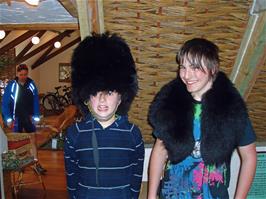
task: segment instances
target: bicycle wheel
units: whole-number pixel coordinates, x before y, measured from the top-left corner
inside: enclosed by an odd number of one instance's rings
[[[69,92],[67,92],[64,96],[68,101],[69,106],[71,103],[72,105],[72,94],[70,90]]]
[[[55,95],[51,94],[47,94],[43,99],[42,102],[44,109],[48,111],[59,111],[60,109],[58,102],[58,101]]]
[[[69,105],[69,104],[68,100],[63,96],[59,96],[58,98],[60,106],[60,109],[65,109],[63,108]]]

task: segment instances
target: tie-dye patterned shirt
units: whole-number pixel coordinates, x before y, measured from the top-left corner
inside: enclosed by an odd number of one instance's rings
[[[218,167],[214,165],[205,165],[201,157],[200,150],[200,139],[201,135],[200,120],[201,111],[202,111],[200,103],[195,103],[194,112],[194,123],[193,132],[195,143],[194,149],[190,156],[181,162],[177,164],[171,164],[171,162],[167,163],[160,193],[160,198],[163,199],[207,199],[218,198],[213,196],[212,187],[215,187],[217,191],[221,194],[222,192],[223,198],[228,198],[228,193],[227,189],[229,184],[230,170],[229,164],[223,164]],[[255,136],[251,125],[248,131],[249,136],[244,138],[248,138],[250,143],[255,140]],[[241,141],[246,143],[243,143],[244,146],[247,142],[247,141]]]

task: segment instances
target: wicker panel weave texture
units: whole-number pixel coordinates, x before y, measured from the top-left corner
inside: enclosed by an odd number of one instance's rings
[[[265,132],[266,127],[266,123],[265,119],[266,113],[266,69],[266,63],[264,63],[263,67],[259,74],[254,86],[251,91],[251,92],[248,97],[247,102],[250,118],[251,116],[253,126],[256,132],[257,138],[260,141],[266,141],[266,130]]]
[[[138,125],[141,129],[146,143],[152,143],[154,140],[152,136],[152,129],[147,120],[148,108],[154,96],[164,84],[172,79],[176,76],[177,66],[175,62],[175,56],[181,44],[187,40],[196,37],[204,37],[216,43],[220,47],[221,64],[221,68],[225,73],[230,74],[248,21],[249,14],[248,12],[251,5],[251,1],[221,1],[213,0],[191,1],[185,1],[163,0],[159,1],[151,0],[104,0],[104,11],[105,29],[111,32],[119,33],[129,44],[136,62],[139,80],[139,92],[131,108],[129,115],[130,120]]]

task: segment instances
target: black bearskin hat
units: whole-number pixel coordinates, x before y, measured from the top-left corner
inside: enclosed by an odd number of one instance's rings
[[[76,48],[73,53],[71,62],[72,70],[71,76],[72,82],[72,95],[74,103],[80,107],[82,112],[88,109],[83,103],[90,98],[90,95],[94,95],[99,91],[117,91],[121,96],[121,103],[118,108],[117,113],[124,116],[128,111],[133,100],[137,93],[138,87],[135,64],[129,47],[122,38],[115,34],[106,33],[98,34],[94,33],[90,36],[86,37]]]

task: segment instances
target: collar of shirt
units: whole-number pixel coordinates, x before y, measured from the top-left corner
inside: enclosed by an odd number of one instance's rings
[[[128,117],[126,116],[124,116],[116,115],[116,119],[111,125],[104,129],[106,129],[115,127],[117,128],[125,121],[126,121]],[[95,118],[89,113],[84,119],[87,124],[93,122],[94,122],[94,126],[95,128],[99,128],[103,129],[103,128],[97,120],[96,118]]]

